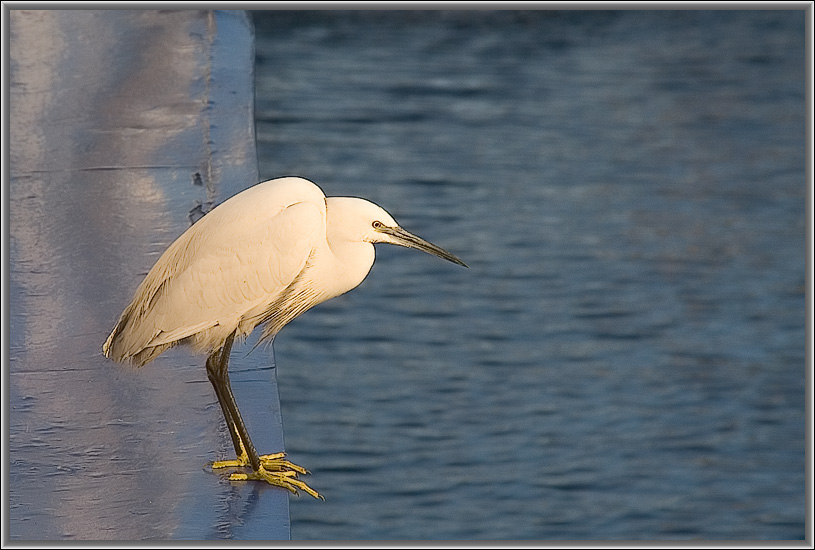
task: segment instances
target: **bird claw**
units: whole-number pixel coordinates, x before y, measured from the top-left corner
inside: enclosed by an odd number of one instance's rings
[[[258,456],[261,463],[259,470],[251,473],[233,473],[227,478],[232,481],[246,481],[253,480],[264,481],[284,488],[299,496],[299,489],[316,498],[326,500],[323,496],[298,479],[299,474],[309,474],[308,470],[285,459],[285,452]],[[251,467],[248,457],[244,452],[242,455],[233,460],[216,461],[209,464],[212,469],[236,468]]]
[[[300,474],[306,475],[310,473],[308,470],[283,458],[286,455],[285,452],[259,456],[261,463],[266,470],[275,471],[294,471]]]
[[[323,496],[314,490],[305,483],[297,479],[298,472],[293,470],[277,471],[268,471],[262,464],[258,471],[247,473],[234,473],[229,475],[229,480],[234,481],[245,481],[252,480],[265,481],[270,484],[282,487],[299,496],[299,489],[318,499],[325,500]]]
[[[265,470],[274,471],[283,471],[292,470],[298,473],[306,475],[310,473],[308,470],[285,459],[286,453],[284,452],[258,456]],[[235,468],[250,467],[251,465],[248,458],[245,454],[235,459],[231,460],[216,461],[209,463],[209,467],[213,469]]]

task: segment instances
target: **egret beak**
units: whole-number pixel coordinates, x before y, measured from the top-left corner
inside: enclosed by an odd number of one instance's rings
[[[378,231],[392,237],[390,244],[398,245],[419,250],[436,256],[462,266],[468,267],[463,261],[451,253],[397,226],[393,227],[383,225]]]

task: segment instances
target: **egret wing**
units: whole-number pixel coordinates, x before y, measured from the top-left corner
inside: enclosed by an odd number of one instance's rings
[[[273,302],[304,268],[311,253],[324,231],[321,227],[321,212],[310,203],[298,203],[287,208],[267,223],[249,225],[253,229],[241,231],[241,240],[221,243],[199,256],[181,273],[167,281],[153,301],[153,305],[145,321],[160,331],[151,338],[147,346],[163,345],[195,335],[202,335],[195,339],[197,348],[211,348],[237,328],[248,314]],[[244,334],[250,333],[253,327],[243,327]]]
[[[150,270],[103,347],[105,354],[117,360],[130,359],[139,364],[145,363],[181,340],[194,336],[191,343],[200,350],[214,350],[241,322],[246,313],[266,307],[302,270],[313,248],[325,239],[325,199],[318,187],[305,180],[285,178],[257,185],[225,202],[206,215],[174,242]],[[243,333],[248,334],[254,326],[243,324]]]

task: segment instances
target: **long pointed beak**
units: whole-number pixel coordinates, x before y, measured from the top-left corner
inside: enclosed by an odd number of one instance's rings
[[[392,239],[389,243],[423,251],[462,266],[468,267],[463,261],[451,253],[399,227],[382,226],[379,231],[390,236]]]

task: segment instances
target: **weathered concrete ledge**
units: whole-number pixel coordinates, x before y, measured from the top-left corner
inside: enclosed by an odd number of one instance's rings
[[[203,467],[208,462],[234,453],[201,358],[175,349],[140,370],[111,363],[101,355],[101,345],[144,274],[167,245],[187,228],[196,215],[257,181],[253,112],[254,35],[250,19],[244,12],[113,10],[9,10],[10,34],[10,152],[9,223],[10,238],[9,321],[9,536],[11,540],[276,539],[289,539],[288,493],[282,489],[250,483],[230,483]],[[239,368],[234,378],[235,393],[259,451],[282,451],[283,440],[273,359],[256,350],[261,367]]]

